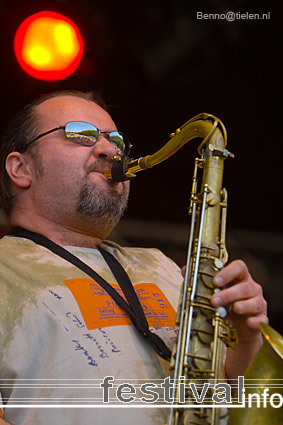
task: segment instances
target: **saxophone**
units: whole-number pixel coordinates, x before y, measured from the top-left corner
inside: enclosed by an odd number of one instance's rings
[[[173,371],[172,404],[167,425],[219,425],[223,416],[227,416],[227,412],[223,414],[223,409],[215,407],[203,407],[194,400],[191,384],[195,383],[195,390],[200,382],[209,382],[209,390],[207,394],[211,397],[212,393],[211,388],[224,378],[224,361],[227,346],[234,348],[237,343],[237,335],[230,321],[226,319],[227,311],[222,307],[215,309],[210,302],[211,295],[220,290],[213,286],[213,277],[224,266],[228,259],[225,243],[227,204],[227,191],[222,187],[224,159],[235,156],[226,149],[227,135],[223,123],[213,115],[202,113],[192,118],[170,135],[170,139],[157,153],[136,159],[114,157],[112,167],[104,173],[106,177],[115,181],[121,181],[133,178],[138,172],[152,167],[169,158],[191,140],[197,138],[202,140],[198,148],[199,157],[195,159],[189,210],[191,217],[191,228],[189,238],[186,272],[177,313],[177,325],[179,325],[179,333],[172,354],[170,366]],[[182,396],[188,405],[179,407]],[[198,175],[201,170],[202,177],[200,186]],[[185,395],[180,393],[180,387],[185,388]],[[283,346],[281,340],[281,353],[283,359]],[[232,424],[239,423],[238,418]],[[266,339],[270,341],[270,333]],[[254,423],[249,420],[245,424]],[[266,327],[263,334],[267,334]],[[280,345],[275,341],[276,346]]]

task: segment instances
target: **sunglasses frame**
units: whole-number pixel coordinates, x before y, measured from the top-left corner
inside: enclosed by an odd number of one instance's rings
[[[96,139],[94,137],[93,139],[93,143],[90,144],[76,143],[82,146],[93,146],[97,141],[100,135],[100,134],[107,135],[109,142],[117,149],[118,153],[122,155],[123,157],[128,155],[132,146],[129,142],[125,134],[117,130],[114,130],[110,132],[104,131],[99,129],[94,125],[90,123],[83,121],[71,121],[64,124],[66,125],[59,126],[43,133],[39,134],[37,137],[27,144],[21,152],[23,153],[30,145],[38,140],[43,137],[51,133],[59,130],[64,129],[65,134],[66,138],[74,143],[71,138],[69,138],[66,131],[66,127],[68,124],[75,123],[83,123],[87,124],[92,127],[93,127],[93,129],[98,131],[98,135]],[[124,152],[119,152],[120,150],[114,145],[116,144],[111,142],[111,133],[115,133],[113,132],[117,133],[122,136],[125,145],[125,149]],[[79,135],[79,132],[72,132]]]

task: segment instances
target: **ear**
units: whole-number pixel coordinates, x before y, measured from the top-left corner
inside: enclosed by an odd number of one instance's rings
[[[32,179],[31,169],[28,159],[25,155],[18,152],[13,152],[8,155],[6,162],[6,169],[9,176],[15,185],[22,188],[26,188],[30,187]]]

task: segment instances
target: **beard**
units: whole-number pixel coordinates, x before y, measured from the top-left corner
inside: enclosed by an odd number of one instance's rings
[[[86,174],[81,187],[74,197],[77,201],[74,205],[74,209],[69,216],[75,222],[79,213],[80,217],[88,218],[85,220],[81,220],[86,227],[91,224],[105,236],[110,233],[117,224],[127,208],[129,189],[127,182],[122,182],[122,190],[118,193],[116,183],[108,180],[108,190],[104,190],[94,183],[91,184],[88,179],[90,173],[95,172],[102,172],[110,165],[105,160],[98,159],[95,165],[89,166],[86,170]],[[66,211],[66,201],[70,195],[70,186],[65,193],[63,188],[58,185],[58,193],[56,193],[56,204],[59,210]],[[39,181],[45,176],[45,170],[41,155],[35,150],[33,157],[36,175]],[[54,211],[54,204],[52,204],[52,211]],[[77,185],[73,182],[72,187]],[[75,216],[73,215],[75,211]]]
[[[128,196],[128,188],[123,181],[123,189],[121,193],[117,193],[113,183],[109,182],[110,187],[110,191],[104,191],[95,185],[90,185],[87,180],[85,180],[79,195],[79,199],[77,207],[78,212],[83,215],[93,219],[93,222],[101,228],[108,228],[112,230],[117,224],[127,208]]]

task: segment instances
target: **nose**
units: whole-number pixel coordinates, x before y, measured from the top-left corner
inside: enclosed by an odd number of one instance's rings
[[[110,161],[112,160],[113,156],[118,155],[117,150],[109,141],[105,135],[101,134],[100,134],[96,142],[93,147],[93,155],[98,158],[102,158],[107,160]]]

